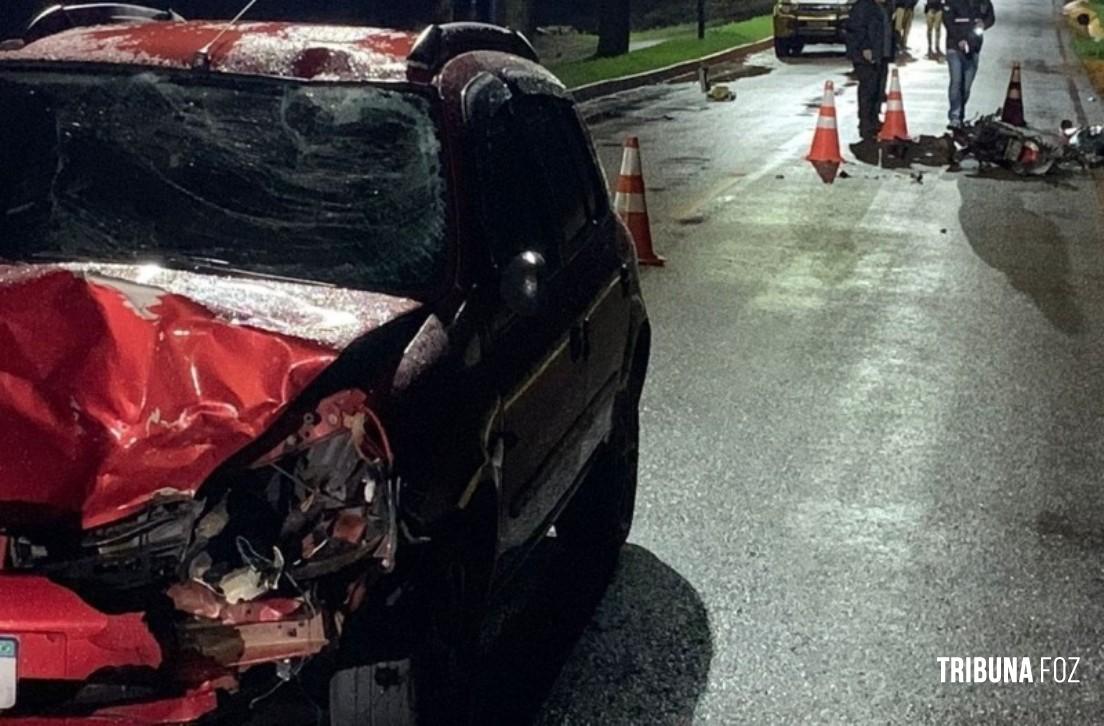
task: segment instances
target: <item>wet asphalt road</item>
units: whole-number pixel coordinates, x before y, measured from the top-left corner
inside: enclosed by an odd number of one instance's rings
[[[1070,174],[1029,181],[968,168],[956,173],[932,167],[890,172],[848,158],[849,178],[825,187],[800,157],[806,153],[824,80],[836,81],[843,144],[857,140],[854,88],[835,49],[782,64],[766,53],[750,57],[729,104],[710,104],[689,84],[645,89],[602,104],[593,132],[612,180],[627,133],[641,137],[655,237],[670,266],[644,272],[655,330],[653,365],[643,404],[643,468],[636,526],[616,580],[569,654],[536,721],[542,724],[1104,723],[1104,249],[1096,184],[1088,175]],[[1104,115],[1057,30],[1057,8],[1048,0],[998,0],[969,112],[991,111],[1002,103],[1012,60],[1022,61],[1028,120],[1055,129],[1061,119],[1104,121]],[[1078,656],[1080,685],[941,685],[937,656]],[[946,67],[918,59],[900,70],[911,133],[941,134],[945,123]],[[911,44],[923,47],[923,20],[918,15]]]
[[[836,81],[843,144],[857,140],[854,89],[837,48],[816,49],[784,65],[768,53],[754,55],[738,72],[733,103],[707,103],[690,84],[648,88],[587,106],[603,163],[614,180],[625,135],[641,137],[655,237],[669,267],[644,271],[644,285],[654,324],[653,364],[643,403],[642,473],[636,525],[614,581],[605,592],[581,581],[550,540],[492,620],[501,631],[487,724],[843,724],[1104,723],[1104,225],[1094,178],[1074,173],[1027,181],[974,168],[883,170],[846,155],[849,177],[825,187],[804,161],[825,79]],[[990,111],[1002,103],[1012,60],[1023,61],[1027,118],[1040,127],[1104,117],[1060,33],[1052,0],[997,0],[997,26],[989,32],[970,112]],[[938,656],[1016,656],[1043,657],[1080,658],[1079,684],[941,685]],[[945,124],[946,66],[918,59],[900,70],[911,133],[941,134]],[[279,706],[271,723],[290,723],[290,712]],[[911,40],[922,47],[922,17]]]

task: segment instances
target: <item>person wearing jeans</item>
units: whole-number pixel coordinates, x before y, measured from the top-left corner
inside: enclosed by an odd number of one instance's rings
[[[946,55],[950,74],[949,95],[949,126],[954,130],[962,126],[972,84],[978,70],[984,32],[995,24],[995,16],[991,0],[943,0],[943,23],[946,30]]]

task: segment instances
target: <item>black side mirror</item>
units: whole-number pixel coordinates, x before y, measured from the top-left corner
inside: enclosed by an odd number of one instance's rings
[[[547,268],[544,256],[534,251],[526,251],[513,258],[503,270],[500,283],[500,290],[503,302],[512,312],[525,317],[533,317],[543,309]]]

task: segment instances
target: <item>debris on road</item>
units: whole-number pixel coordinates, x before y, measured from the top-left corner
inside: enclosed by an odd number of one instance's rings
[[[1086,169],[1104,165],[1104,126],[1074,128],[1072,124],[1063,124],[1063,134],[1046,132],[1026,126],[1020,127],[1001,121],[994,113],[965,125],[953,135],[957,148],[955,163],[971,157],[983,165],[990,164],[1007,168],[1020,176],[1040,176],[1060,167],[1076,166]]]
[[[735,101],[736,95],[727,85],[719,84],[711,88],[707,95],[708,100],[716,102],[722,102]]]

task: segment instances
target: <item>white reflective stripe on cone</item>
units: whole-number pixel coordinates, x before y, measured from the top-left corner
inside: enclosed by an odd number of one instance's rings
[[[640,159],[638,149],[631,148],[626,148],[620,173],[623,176],[641,176],[642,172]]]
[[[818,117],[816,127],[824,129],[837,129],[836,119],[833,117],[826,117],[822,116]]]
[[[639,194],[630,194],[620,193],[616,195],[615,204],[615,211],[620,214],[645,214],[647,210],[644,196]]]

